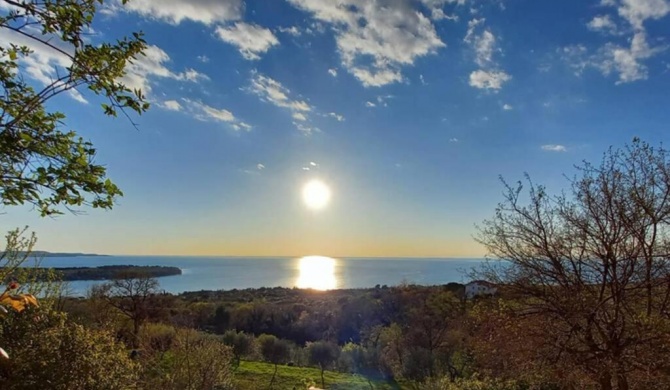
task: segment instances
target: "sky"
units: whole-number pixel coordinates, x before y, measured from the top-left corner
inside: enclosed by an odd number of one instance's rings
[[[107,1],[94,21],[91,42],[107,42],[141,29],[149,46],[145,54],[131,65],[123,82],[144,92],[153,105],[149,112],[135,119],[137,130],[127,120],[102,116],[99,99],[84,89],[50,102],[51,107],[67,114],[67,126],[93,142],[98,151],[96,161],[107,166],[109,177],[125,192],[112,211],[84,210],[85,214],[43,218],[28,207],[6,207],[0,219],[3,230],[26,225],[39,236],[38,249],[112,254],[163,255],[439,257],[482,257],[486,251],[473,239],[477,224],[492,216],[503,190],[498,177],[514,182],[526,173],[553,192],[564,188],[577,163],[585,159],[596,162],[609,146],[621,147],[637,136],[653,144],[665,141],[670,117],[670,1],[664,0],[200,0],[132,0],[126,5]],[[42,48],[21,65],[25,76],[37,85],[45,84],[67,60]],[[303,185],[317,178],[331,189],[330,203],[320,211],[307,208],[300,195]],[[0,45],[17,37],[0,30]]]

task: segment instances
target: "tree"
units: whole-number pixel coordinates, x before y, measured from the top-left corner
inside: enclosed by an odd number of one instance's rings
[[[19,284],[21,290],[30,294],[40,296],[42,302],[42,306],[53,304],[55,299],[60,295],[62,289],[62,285],[59,280],[59,276],[52,270],[39,268],[42,260],[33,253],[33,249],[38,240],[34,233],[27,234],[27,227],[22,229],[15,229],[8,232],[5,236],[5,245],[4,250],[0,251],[0,283],[13,281]]]
[[[121,82],[128,64],[147,48],[140,32],[113,42],[91,43],[87,38],[95,15],[104,0],[34,1],[0,0],[1,8],[9,11],[0,17],[0,32],[4,36],[0,45],[0,160],[0,199],[4,205],[33,204],[42,216],[62,213],[61,206],[70,209],[82,205],[107,209],[112,208],[115,197],[123,195],[120,189],[107,178],[105,167],[94,162],[96,151],[91,143],[82,139],[73,131],[63,130],[65,114],[47,109],[47,102],[53,98],[66,93],[83,100],[76,88],[83,87],[107,100],[102,106],[104,114],[115,117],[119,111],[127,116],[129,112],[143,113],[149,106],[140,90],[132,90]],[[36,88],[26,81],[27,76],[35,77],[31,70],[22,68],[25,63],[43,62],[37,57],[39,52],[52,54],[62,60],[39,77],[40,88]]]
[[[133,388],[137,379],[137,367],[129,358],[124,346],[116,342],[110,333],[86,328],[67,320],[64,314],[38,308],[17,312],[11,311],[0,323],[0,343],[7,351],[11,357],[0,364],[0,382],[5,390],[26,390],[44,388],[63,390],[72,389],[92,390],[96,389],[109,390],[120,390]]]
[[[324,341],[311,342],[307,345],[309,360],[312,364],[317,365],[321,371],[321,386],[325,388],[324,370],[332,365],[337,360],[339,353],[339,347],[332,343]]]
[[[278,368],[278,364],[287,363],[290,358],[290,354],[291,350],[289,342],[279,339],[272,335],[264,334],[258,337],[258,342],[262,356],[267,361],[274,364],[274,370],[269,387],[272,389]]]
[[[234,368],[238,368],[242,357],[251,353],[254,346],[254,339],[252,335],[248,335],[242,332],[237,332],[233,330],[228,330],[222,337],[222,342],[227,346],[231,347],[233,356],[233,362]]]
[[[573,378],[573,385],[579,380],[606,390],[615,389],[622,390],[666,387],[670,385],[669,368],[670,340],[668,336],[670,299],[670,159],[666,150],[635,139],[623,149],[608,149],[598,167],[586,162],[577,167],[579,176],[572,178],[568,192],[552,196],[543,187],[536,185],[527,177],[528,186],[527,199],[522,196],[523,185],[512,186],[505,184],[505,198],[496,210],[495,216],[481,225],[478,239],[495,258],[504,259],[504,263],[492,263],[482,271],[489,280],[501,284],[504,295],[511,300],[505,305],[503,314],[516,326],[525,325],[522,333],[527,341],[540,340],[544,354],[536,361],[544,367],[542,374],[558,381],[565,372],[583,372],[584,378]]]
[[[147,356],[139,355],[146,372],[143,379],[145,380],[144,387],[148,389],[181,390],[233,390],[231,363],[232,355],[230,348],[223,344],[214,336],[201,334],[194,330],[175,328],[173,332],[169,348],[164,351],[155,350]]]
[[[95,297],[101,297],[106,300],[108,304],[117,309],[132,321],[133,325],[133,347],[138,348],[140,328],[150,315],[150,311],[154,308],[152,304],[159,285],[158,281],[144,273],[130,272],[123,272],[110,282],[94,288],[92,295]]]

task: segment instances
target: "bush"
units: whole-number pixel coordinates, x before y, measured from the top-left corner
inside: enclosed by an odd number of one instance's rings
[[[20,313],[11,311],[0,323],[0,343],[12,358],[0,360],[0,381],[3,390],[28,390],[46,388],[57,390],[77,389],[82,390],[115,390],[126,389],[134,385],[137,379],[137,365],[130,360],[127,352],[121,344],[116,342],[111,334],[104,331],[87,329],[80,325],[68,321],[64,314],[40,309],[28,309]]]
[[[155,351],[152,355],[141,357],[144,368],[144,388],[149,389],[174,390],[224,390],[233,388],[231,363],[233,355],[230,347],[226,346],[215,337],[201,334],[194,330],[182,329],[176,329],[174,335],[171,348],[164,352]]]

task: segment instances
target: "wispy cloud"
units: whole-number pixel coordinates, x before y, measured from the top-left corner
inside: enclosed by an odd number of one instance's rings
[[[513,106],[509,104],[504,104],[502,107],[502,109],[506,111],[513,110]]]
[[[296,37],[300,36],[302,33],[300,29],[296,26],[292,26],[290,27],[279,27],[278,30],[283,33]]]
[[[200,101],[182,98],[188,112],[196,119],[201,121],[218,122],[229,124],[234,130],[239,131],[241,130],[250,131],[252,127],[248,124],[240,120],[230,111],[226,109],[212,107]]]
[[[295,122],[293,122],[297,129],[307,135],[320,130],[308,124],[309,120],[309,113],[313,108],[305,101],[291,97],[291,91],[276,80],[255,72],[252,75],[251,84],[248,89],[252,93],[260,97],[261,100],[272,104],[278,107],[284,108],[289,110]]]
[[[333,118],[340,122],[345,121],[345,119],[343,115],[338,114],[334,112],[331,112],[326,115]]]
[[[540,148],[545,151],[556,152],[566,152],[567,148],[563,145],[557,144],[548,144],[540,146],[542,147]]]
[[[191,0],[187,1],[179,0],[134,0],[129,2],[122,7],[118,6],[119,1],[107,8],[108,12],[114,12],[125,11],[137,13],[147,18],[152,19],[162,20],[172,24],[179,24],[183,21],[188,20],[209,25],[216,23],[238,20],[242,16],[243,8],[243,0]]]
[[[174,100],[168,100],[158,104],[161,107],[167,110],[172,111],[180,111],[184,108],[182,106],[178,101]]]
[[[250,60],[256,60],[260,59],[260,55],[268,51],[272,46],[279,45],[279,41],[269,29],[253,24],[238,22],[231,26],[222,27],[220,26],[216,28],[216,34],[221,40],[237,47],[244,58]]]
[[[485,21],[484,17],[479,19],[475,18],[468,22],[468,29],[465,37],[464,42],[470,45],[474,53],[474,60],[479,69],[471,73],[469,79],[469,85],[479,89],[484,89],[496,92],[502,88],[505,83],[511,79],[511,76],[499,68],[498,64],[494,58],[495,54],[501,52],[497,45],[497,38],[490,30],[484,26]]]
[[[591,30],[615,36],[628,35],[624,44],[613,40],[604,44],[596,50],[590,50],[583,44],[572,45],[559,49],[559,56],[573,69],[576,75],[580,75],[586,68],[593,68],[599,70],[605,77],[615,73],[618,77],[616,84],[630,83],[635,81],[647,79],[649,71],[645,61],[668,49],[666,45],[654,46],[650,44],[647,31],[644,25],[646,21],[661,19],[670,14],[670,2],[663,0],[609,0],[600,2],[603,6],[615,9],[617,14],[629,28],[622,28],[616,24],[610,15],[598,15],[587,23],[587,27]]]

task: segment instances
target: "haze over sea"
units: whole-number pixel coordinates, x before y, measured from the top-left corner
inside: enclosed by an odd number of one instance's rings
[[[363,288],[378,285],[397,285],[404,282],[423,285],[437,285],[452,282],[466,282],[468,278],[466,272],[480,265],[484,259],[440,258],[332,258],[314,256],[304,257],[223,257],[147,256],[81,256],[77,257],[47,257],[42,260],[42,267],[90,267],[108,265],[153,265],[174,266],[182,269],[182,275],[158,278],[161,289],[171,293],[180,293],[185,291],[218,290],[270,287],[293,287],[323,289],[344,288]],[[71,295],[85,295],[90,286],[105,281],[69,281],[69,290]]]

